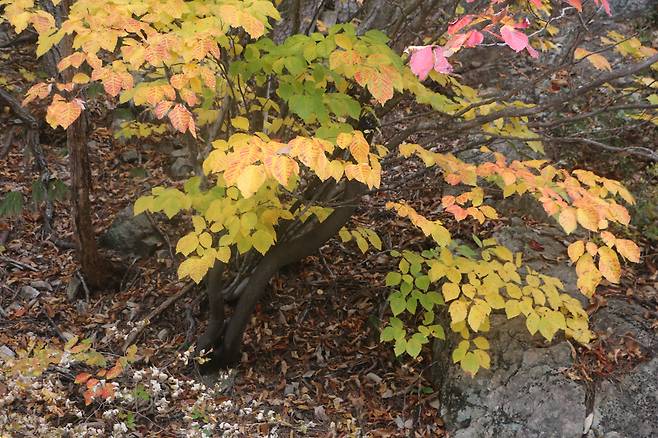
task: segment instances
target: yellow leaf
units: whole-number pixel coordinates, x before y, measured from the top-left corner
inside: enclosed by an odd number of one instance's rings
[[[488,350],[490,347],[489,341],[485,338],[481,336],[479,336],[474,339],[473,340],[474,344],[480,349],[484,350]]]
[[[619,283],[621,274],[621,267],[616,253],[608,247],[602,247],[598,249],[599,259],[599,270],[605,279],[613,283]]]
[[[232,119],[231,120],[231,124],[234,128],[239,129],[243,131],[248,131],[249,129],[249,120],[245,117],[239,116]]]
[[[612,247],[614,246],[616,241],[616,237],[611,233],[608,231],[602,231],[601,233],[601,237],[604,242],[607,246]]]
[[[471,328],[475,331],[479,329],[487,315],[485,312],[485,308],[481,305],[477,304],[472,306],[471,307],[468,316],[468,323]]]
[[[188,276],[197,284],[201,282],[210,267],[207,262],[202,259],[198,257],[193,257],[185,260],[181,263],[178,269],[178,274],[179,278],[183,278]]]
[[[584,254],[585,246],[583,241],[576,241],[569,245],[567,252],[568,252],[569,257],[572,262],[575,262]]]
[[[299,173],[299,166],[296,161],[287,156],[281,155],[276,155],[271,158],[269,168],[273,176],[282,186],[287,186],[292,176]]]
[[[585,228],[592,231],[598,231],[599,216],[596,210],[591,207],[587,206],[585,207],[578,208],[576,214],[578,223]]]
[[[633,241],[626,239],[617,239],[615,243],[617,250],[623,257],[632,262],[636,263],[640,263],[640,249]]]
[[[451,317],[452,323],[457,323],[466,319],[467,313],[467,307],[466,303],[460,300],[455,300],[457,301],[453,301],[449,307],[449,312]]]
[[[459,297],[460,293],[460,288],[458,284],[452,283],[444,283],[442,287],[442,291],[444,298],[446,302],[453,300]]]
[[[196,250],[199,244],[198,238],[196,234],[192,232],[179,239],[176,248],[176,253],[182,253],[185,257],[191,253]]]
[[[516,300],[508,300],[505,304],[505,309],[506,315],[508,319],[514,318],[520,314],[519,302]]]
[[[526,321],[526,326],[530,333],[533,335],[537,332],[538,328],[539,328],[540,318],[538,314],[534,312],[532,312],[527,316]]]
[[[48,107],[46,117],[47,122],[54,128],[60,126],[66,130],[79,117],[82,112],[83,106],[77,99],[70,102],[65,101],[61,96],[55,95],[53,99],[53,103]]]
[[[248,198],[254,195],[267,179],[262,165],[248,165],[237,178],[236,185],[242,194],[244,198]]]
[[[559,223],[567,234],[569,234],[574,231],[577,227],[577,217],[576,211],[572,208],[567,207],[563,209],[560,213],[558,220]]]

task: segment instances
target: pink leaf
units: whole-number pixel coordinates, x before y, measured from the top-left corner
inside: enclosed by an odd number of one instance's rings
[[[421,81],[425,80],[435,64],[431,45],[414,50],[411,48],[412,52],[410,60],[410,66],[412,71]]]
[[[537,51],[529,44],[526,47],[527,50],[531,57],[536,58],[538,58],[539,55]]]
[[[461,48],[467,40],[468,36],[467,34],[457,34],[453,35],[443,47],[443,52],[444,56],[450,56]]]
[[[434,70],[440,73],[448,73],[452,72],[453,68],[449,63],[443,53],[443,49],[440,47],[436,47],[433,49],[434,57]]]
[[[447,32],[450,36],[454,34],[472,22],[473,18],[473,15],[465,15],[448,26]]]
[[[542,6],[542,1],[540,0],[530,0],[532,4],[536,6],[537,8],[541,8]]]
[[[603,5],[604,9],[609,16],[612,16],[610,6],[608,2],[608,0],[595,0],[595,4],[598,5],[600,4]]]
[[[528,37],[522,32],[516,30],[509,25],[504,25],[501,29],[501,35],[506,44],[515,51],[520,52],[528,46]]]
[[[475,47],[483,42],[484,37],[482,33],[476,30],[473,30],[468,33],[468,37],[465,43],[464,42],[465,47],[469,47],[470,48]]]

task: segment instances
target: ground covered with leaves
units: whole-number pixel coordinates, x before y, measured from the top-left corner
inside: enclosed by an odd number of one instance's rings
[[[78,269],[73,250],[61,244],[73,238],[66,197],[54,202],[53,234],[44,236],[41,204],[29,193],[37,176],[33,161],[17,139],[7,153],[0,178],[0,192],[21,191],[26,199],[25,208],[0,222],[0,356],[16,365],[0,373],[0,433],[11,436],[442,436],[443,428],[436,391],[430,383],[431,364],[426,360],[398,362],[390,345],[379,343],[379,329],[388,307],[384,277],[396,262],[386,251],[362,254],[356,245],[334,238],[316,255],[284,270],[273,280],[266,299],[261,302],[246,333],[242,362],[238,369],[223,373],[216,379],[203,378],[191,354],[193,342],[204,328],[204,299],[201,288],[189,287],[177,279],[175,271],[179,262],[170,243],[163,244],[153,256],[139,258],[117,253],[112,256],[128,267],[119,291],[99,294],[81,294],[70,299],[66,292]],[[89,146],[92,168],[94,223],[99,235],[109,227],[113,218],[154,186],[177,184],[164,172],[171,158],[158,145],[173,141],[169,138],[118,141],[113,137],[104,102],[100,101]],[[442,194],[434,191],[437,176],[418,163],[405,162],[386,174],[383,188],[368,195],[353,223],[377,230],[386,248],[425,249],[426,239],[382,207],[386,199],[403,198],[432,218],[440,218],[439,205]],[[610,376],[620,366],[631,366],[643,359],[632,343],[608,345],[602,340],[589,349],[580,349],[578,367],[565,371],[577,379],[587,379],[592,373]],[[606,293],[634,295],[632,291],[650,289],[657,279],[655,238],[640,229],[634,237],[646,245],[644,264],[614,288],[607,286],[590,311],[604,304]],[[51,174],[65,183],[69,178],[64,137],[48,132],[41,137]],[[20,93],[34,68],[26,54],[4,52],[1,57],[13,67],[2,71],[2,80]],[[658,175],[630,166],[612,176],[609,166],[596,162],[590,164],[604,175],[625,178],[633,188],[655,185]],[[151,217],[166,242],[175,242],[189,221]],[[468,240],[472,233],[485,237],[493,233],[491,222],[477,228],[470,222],[454,226],[452,234]],[[636,214],[650,226],[656,199],[648,191]],[[79,355],[90,351],[80,339],[89,339],[104,359],[89,355],[82,361]],[[0,128],[12,129],[12,113],[5,109],[0,116]],[[119,360],[133,342],[137,346],[128,364]],[[405,114],[395,114],[396,123],[383,129],[399,129]],[[31,377],[13,372],[45,368]],[[636,299],[658,303],[654,293]],[[126,158],[137,149],[138,160]],[[150,321],[146,316],[163,305]],[[572,159],[582,165],[582,155]]]

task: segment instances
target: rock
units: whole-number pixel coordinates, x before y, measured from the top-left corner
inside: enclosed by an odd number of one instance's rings
[[[165,341],[169,335],[169,330],[168,328],[164,328],[160,330],[157,335],[157,338],[162,341]]]
[[[32,300],[36,298],[41,294],[38,290],[31,286],[23,286],[20,291],[20,294],[24,299],[28,300]]]
[[[136,162],[139,160],[140,156],[139,152],[137,150],[133,149],[128,149],[121,154],[121,160],[128,163]]]
[[[618,382],[604,381],[596,391],[594,406],[594,418],[592,428],[596,436],[627,438],[649,438],[658,436],[658,357],[638,366]]]
[[[592,326],[595,331],[606,337],[616,337],[618,338],[629,335],[639,343],[642,348],[650,352],[651,357],[658,351],[658,340],[656,334],[651,327],[651,321],[645,317],[646,309],[638,304],[627,300],[610,297],[607,302],[606,306],[599,309],[592,317]]]
[[[1,345],[0,348],[0,359],[7,358],[11,359],[15,358],[15,353],[9,347],[5,345]]]
[[[656,0],[609,0],[610,5],[614,19],[618,19],[622,17],[638,16],[643,13],[655,13],[656,4]]]
[[[125,253],[129,253],[144,256],[152,254],[162,242],[158,232],[145,214],[134,216],[132,206],[123,210],[119,213],[110,227],[100,238],[100,242],[104,247]]]
[[[182,179],[188,177],[189,173],[193,171],[193,167],[191,163],[185,158],[179,156],[170,167],[170,176],[176,179]]]
[[[82,284],[79,278],[75,275],[73,275],[67,286],[66,293],[68,301],[74,301],[77,297],[82,291]]]
[[[31,284],[29,285],[38,290],[43,290],[52,291],[53,289],[50,283],[41,280],[37,280],[30,283]]]
[[[189,151],[186,149],[175,149],[168,155],[170,155],[175,158],[184,157],[188,157],[189,155]]]
[[[475,378],[468,377],[450,363],[445,352],[435,350],[435,357],[444,357],[443,366],[435,371],[436,380],[440,381],[441,413],[453,438],[480,437],[581,437],[586,416],[585,399],[585,388],[562,374],[562,370],[572,365],[571,349],[565,341],[546,347],[530,336],[522,319],[507,320],[503,315],[493,315],[489,337],[491,345],[492,365],[490,370],[480,370]],[[446,343],[436,343],[435,349],[445,348]]]
[[[606,306],[598,310],[592,317],[592,327],[604,338],[613,338],[631,337],[636,340],[649,360],[641,364],[613,381],[608,380],[600,381],[595,389],[593,420],[592,429],[596,437],[643,438],[658,436],[658,358],[655,354],[658,350],[658,340],[655,332],[651,326],[651,321],[645,318],[646,309],[637,303],[621,298],[609,297]]]

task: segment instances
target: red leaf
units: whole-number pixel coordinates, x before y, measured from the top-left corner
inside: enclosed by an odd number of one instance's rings
[[[465,43],[464,42],[465,47],[470,47],[468,48],[474,47],[482,43],[484,38],[483,34],[477,30],[473,30],[468,33],[468,37]]]
[[[582,7],[581,0],[566,0],[566,2],[570,5],[574,7],[580,12],[582,12]]]
[[[456,20],[451,24],[448,26],[447,33],[451,35],[455,34],[457,32],[472,22],[473,18],[473,15],[466,15]]]

